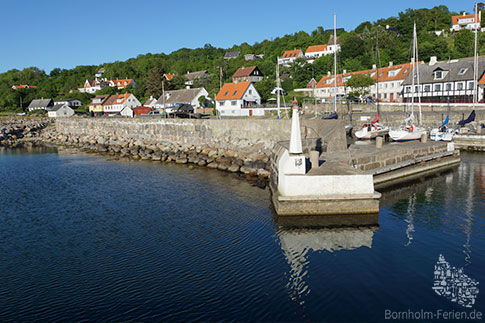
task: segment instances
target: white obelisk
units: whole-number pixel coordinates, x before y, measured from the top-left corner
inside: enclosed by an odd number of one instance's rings
[[[300,126],[299,117],[299,113],[296,99],[293,100],[292,116],[292,120],[290,140],[289,151],[289,162],[285,169],[285,174],[306,174],[305,156],[303,154],[301,138]]]

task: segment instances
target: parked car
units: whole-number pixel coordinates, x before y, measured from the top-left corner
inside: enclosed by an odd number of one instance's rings
[[[150,111],[144,115],[154,116],[156,116],[160,115],[160,111],[156,110],[151,110],[153,111]]]
[[[361,99],[358,97],[350,97],[350,96],[347,98],[348,102],[349,102],[353,104],[359,104],[361,103]]]

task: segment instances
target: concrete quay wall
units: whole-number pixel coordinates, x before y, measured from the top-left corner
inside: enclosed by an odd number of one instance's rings
[[[290,139],[291,120],[256,119],[150,119],[99,118],[71,118],[56,120],[56,132],[66,136],[87,136],[115,138],[153,144],[160,143],[177,143],[181,145],[195,145],[252,152],[257,151],[270,154],[276,142]],[[301,139],[320,138],[329,151],[341,151],[346,149],[346,141],[343,120],[324,120],[301,120]]]

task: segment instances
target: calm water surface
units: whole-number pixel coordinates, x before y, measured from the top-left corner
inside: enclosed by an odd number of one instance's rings
[[[400,311],[414,310],[479,311],[485,313],[485,290],[479,292],[472,307],[465,307],[433,291],[435,266],[441,254],[452,267],[460,268],[483,289],[485,280],[485,154],[462,154],[462,165],[453,172],[384,192],[379,217],[379,226],[341,229],[306,229],[283,226],[274,217],[268,191],[255,187],[231,174],[203,169],[190,170],[184,166],[147,162],[112,161],[100,156],[74,154],[52,150],[29,151],[17,150],[0,150],[0,321],[186,321],[190,320],[297,321],[385,321],[385,310]]]

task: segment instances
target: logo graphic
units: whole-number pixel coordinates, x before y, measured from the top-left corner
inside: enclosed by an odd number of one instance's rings
[[[464,274],[463,268],[457,269],[449,264],[441,254],[440,255],[437,264],[435,265],[434,276],[434,283],[433,290],[439,295],[444,297],[465,307],[470,308],[475,304],[475,300],[479,292],[477,285],[480,283]]]

